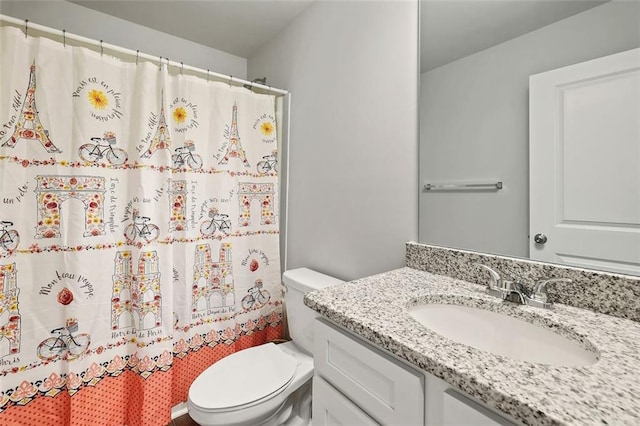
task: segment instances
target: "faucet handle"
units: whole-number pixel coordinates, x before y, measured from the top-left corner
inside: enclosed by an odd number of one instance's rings
[[[563,278],[549,278],[551,279],[546,279],[538,281],[534,286],[531,297],[534,300],[543,303],[548,303],[548,297],[547,288],[548,284],[556,282],[564,282],[568,283],[573,281],[571,279]]]
[[[503,284],[502,283],[503,281],[499,273],[490,267],[486,265],[476,262],[474,262],[473,265],[481,268],[489,272],[490,276],[490,281],[488,285],[487,284],[487,289],[502,288]]]

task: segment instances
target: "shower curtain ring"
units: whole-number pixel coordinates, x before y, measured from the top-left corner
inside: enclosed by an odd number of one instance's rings
[[[182,61],[181,64],[181,75],[183,75],[184,65]]]
[[[231,75],[229,79],[229,83],[228,83],[231,88],[232,86],[233,76]]]
[[[162,56],[160,56],[159,59],[159,71],[161,71],[162,67]]]
[[[64,29],[62,30],[63,40],[63,47],[67,48],[66,47],[66,30]]]
[[[100,53],[102,57],[103,55],[103,40],[100,40]]]
[[[29,37],[28,36],[28,24],[29,20],[27,19],[25,19],[25,38]]]
[[[139,55],[139,48],[136,52],[136,65],[138,65]]]
[[[209,82],[209,74],[210,70],[208,68],[207,70],[207,82]]]

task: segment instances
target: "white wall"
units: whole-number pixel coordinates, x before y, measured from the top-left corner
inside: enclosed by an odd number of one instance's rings
[[[27,18],[31,22],[72,33],[96,40],[104,40],[104,42],[154,56],[166,58],[192,66],[246,79],[246,59],[152,29],[66,1],[9,1],[1,0],[0,5],[0,13],[23,20]]]
[[[640,1],[613,1],[428,72],[421,75],[420,158],[420,182],[431,181],[453,181],[478,178],[497,177],[504,181],[505,188],[499,192],[434,193],[420,192],[419,241],[428,243],[519,256],[528,257],[529,173],[528,162],[528,79],[530,75],[634,48],[640,46]]]
[[[333,2],[317,1],[273,40],[248,59],[249,78],[266,75],[270,84],[290,90],[292,94],[289,185],[288,268],[310,267],[343,279],[353,279],[404,265],[405,242],[417,238],[417,166],[418,10],[416,1],[388,2]]]

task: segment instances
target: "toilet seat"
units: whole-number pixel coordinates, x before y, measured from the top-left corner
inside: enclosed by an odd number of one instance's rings
[[[278,348],[272,342],[263,345],[249,348],[235,353],[216,362],[196,378],[189,390],[189,401],[193,406],[202,411],[211,413],[233,411],[259,404],[281,393],[293,380],[299,361]]]

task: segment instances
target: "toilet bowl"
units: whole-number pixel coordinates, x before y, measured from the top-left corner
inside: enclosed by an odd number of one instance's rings
[[[311,418],[311,379],[313,375],[312,334],[315,312],[303,305],[303,297],[306,292],[344,282],[335,278],[304,268],[284,272],[283,279],[286,290],[285,297],[288,322],[292,341],[277,345],[270,343],[249,348],[230,355],[215,363],[199,375],[191,385],[187,404],[190,417],[201,426],[226,426],[285,425],[296,426],[309,425]]]
[[[281,345],[270,343],[246,349],[225,358],[214,364],[198,376],[191,386],[189,392],[188,411],[193,420],[203,426],[224,425],[232,426],[257,425],[272,425],[283,424],[281,417],[295,417],[291,407],[287,407],[288,398],[311,378],[313,373],[313,358],[302,352],[291,341]]]

